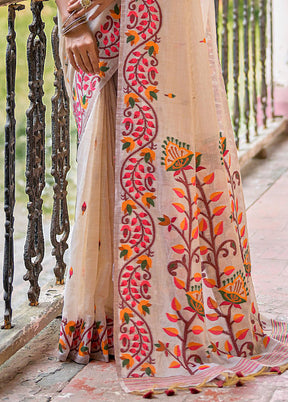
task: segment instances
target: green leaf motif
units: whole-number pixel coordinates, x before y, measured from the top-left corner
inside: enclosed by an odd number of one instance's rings
[[[154,52],[155,51],[154,46],[151,46],[149,49],[148,54],[149,52],[149,56],[152,56]]]
[[[145,305],[142,306],[143,311],[144,311],[148,314],[150,314],[150,310],[149,307],[148,307]]]
[[[159,99],[157,97],[157,95],[154,91],[150,91],[149,93],[151,97],[155,99],[155,100]]]
[[[145,373],[149,376],[151,376],[152,372],[150,367],[147,367],[145,371]]]
[[[133,210],[132,206],[128,204],[126,208],[128,214],[131,215],[131,214]]]
[[[59,343],[59,350],[62,354],[63,353],[63,349],[61,343]]]
[[[150,159],[151,155],[149,152],[147,152],[144,157],[145,162],[148,163]]]
[[[130,318],[128,313],[127,312],[124,314],[124,318],[127,324],[129,324]]]
[[[123,249],[125,250],[122,250],[120,254],[120,258],[122,258],[127,255],[128,251],[129,250]]]
[[[122,362],[122,367],[124,367],[129,364],[129,359],[124,359]]]
[[[82,346],[81,348],[81,352],[84,353],[88,351],[88,347],[86,346]]]
[[[101,321],[97,321],[96,324],[96,329],[99,329],[101,324]]]
[[[117,3],[114,7],[114,11],[118,16],[120,13],[120,9]]]
[[[147,264],[147,260],[143,260],[141,263],[141,269],[144,270],[146,268]]]
[[[129,148],[130,144],[130,142],[125,142],[122,147],[122,150],[124,150],[128,148]]]
[[[100,71],[104,72],[108,71],[110,67],[105,66],[101,66]]]
[[[76,330],[75,326],[70,326],[69,329],[71,332],[71,333],[75,332],[75,328]]]
[[[135,36],[133,35],[129,35],[127,38],[127,43],[128,43],[134,40],[135,38]]]
[[[196,168],[198,168],[200,166],[201,162],[201,160],[202,154],[201,154],[197,156],[196,161]]]
[[[155,204],[152,198],[148,197],[147,200],[148,203],[154,207],[155,205]]]
[[[134,108],[135,104],[135,100],[131,97],[129,99],[129,103],[132,108]]]

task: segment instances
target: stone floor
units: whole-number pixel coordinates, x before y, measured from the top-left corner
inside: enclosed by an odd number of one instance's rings
[[[247,209],[254,282],[259,305],[262,313],[288,319],[288,249],[287,244],[288,210],[287,206],[288,190],[288,136],[282,135],[267,151],[267,159],[254,159],[243,169],[242,176]],[[72,362],[57,362],[56,353],[60,318],[57,318],[33,340],[0,368],[0,401],[61,401],[67,399],[73,402],[84,401],[140,401],[142,397],[123,393],[117,380],[114,363],[91,363],[85,367]],[[207,388],[197,395],[192,395],[187,392],[179,392],[173,397],[173,401],[251,401],[275,402],[288,401],[288,372],[280,376],[264,376],[247,383],[241,388],[225,388],[221,389]],[[167,395],[156,395],[155,399],[166,399]]]

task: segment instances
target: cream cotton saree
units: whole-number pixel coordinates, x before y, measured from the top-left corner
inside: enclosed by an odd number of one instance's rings
[[[87,363],[91,358],[109,361],[109,355],[114,355],[122,385],[127,392],[143,392],[152,388],[161,389],[200,386],[215,380],[230,384],[237,381],[239,376],[247,377],[269,371],[283,371],[288,362],[287,323],[260,319],[252,282],[245,212],[238,161],[216,46],[214,0],[121,0],[113,3],[91,26],[99,45],[101,74],[94,76],[76,72],[62,59],[79,135],[76,214],[71,243],[71,261],[67,274],[63,315],[59,346],[61,361],[69,357],[79,363]],[[118,71],[118,88],[114,78]]]

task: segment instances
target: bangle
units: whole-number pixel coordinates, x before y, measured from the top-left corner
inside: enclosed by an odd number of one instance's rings
[[[81,25],[87,22],[87,18],[85,14],[84,16],[79,17],[74,20],[67,25],[62,28],[62,35],[65,35],[71,31],[75,29]],[[67,19],[65,22],[67,23]]]

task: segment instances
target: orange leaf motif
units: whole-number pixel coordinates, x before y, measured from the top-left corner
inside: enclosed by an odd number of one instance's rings
[[[198,325],[192,327],[192,332],[196,335],[197,335],[203,332],[203,328],[200,326],[196,326]]]
[[[173,251],[179,254],[183,254],[185,250],[184,246],[179,244],[180,245],[176,245],[172,247]]]
[[[228,340],[226,340],[225,345],[225,349],[229,354],[233,348],[231,344],[230,344]]]
[[[267,348],[268,345],[270,341],[270,337],[269,336],[265,336],[263,339],[263,343],[265,348]]]
[[[239,323],[243,320],[244,316],[243,314],[235,314],[233,318],[233,321],[237,323]]]
[[[214,288],[216,284],[216,281],[214,279],[210,279],[204,278],[203,281],[205,285],[209,288]]]
[[[215,335],[219,335],[223,333],[224,329],[220,326],[217,326],[210,328],[208,331]]]
[[[169,336],[174,337],[178,336],[179,332],[176,328],[167,327],[169,328],[163,328],[163,329]]]
[[[203,217],[199,223],[199,230],[202,232],[206,231],[208,227],[208,226],[206,221]]]
[[[208,297],[207,302],[208,307],[211,309],[216,309],[218,306],[217,302],[215,300],[210,297]]]
[[[223,232],[223,221],[222,221],[218,223],[214,229],[214,232],[216,236],[221,235]]]
[[[188,226],[188,223],[186,218],[183,218],[185,219],[181,222],[180,227],[183,231],[187,230]]]
[[[181,306],[181,305],[178,300],[174,297],[171,303],[171,306],[174,311],[180,311],[182,307]]]
[[[177,288],[181,289],[185,288],[185,282],[176,277],[174,277],[174,281],[175,285]]]
[[[184,191],[180,188],[173,188],[174,191],[179,198],[183,198],[185,195]]]
[[[211,184],[214,180],[214,173],[211,173],[211,174],[205,177],[204,178],[203,180],[205,184]]]
[[[228,276],[230,275],[234,272],[235,268],[234,266],[227,266],[226,268],[225,266],[224,273]]]
[[[250,329],[241,329],[243,330],[239,330],[236,334],[236,338],[240,340],[243,340],[246,336],[249,330]]]
[[[179,203],[172,203],[172,204],[176,209],[178,212],[183,213],[185,210],[185,206],[183,204]]]
[[[213,211],[213,214],[217,216],[223,215],[222,214],[226,208],[226,206],[218,206],[220,207],[216,207]]]
[[[190,342],[187,346],[189,349],[193,351],[194,350],[196,350],[203,346],[203,344],[192,342]]]
[[[242,221],[243,214],[242,211],[239,215],[238,220],[238,224],[240,225]]]
[[[174,361],[170,364],[169,368],[179,368],[180,367],[180,363],[176,361]]]
[[[208,250],[209,249],[205,246],[200,246],[200,254],[203,255],[207,254]]]
[[[166,314],[166,315],[169,320],[169,321],[173,322],[177,322],[178,320],[178,316],[173,314],[167,313]]]
[[[199,229],[198,231],[198,226],[192,230],[192,237],[193,239],[197,239],[198,237]]]
[[[212,313],[214,314],[206,314],[206,318],[207,318],[211,321],[216,321],[219,317],[217,313]]]
[[[174,353],[177,357],[181,356],[181,353],[179,345],[176,345],[174,349]]]
[[[241,230],[240,233],[241,237],[243,237],[245,233],[245,228],[246,230],[245,226],[246,225],[244,225]]]
[[[212,193],[210,196],[210,200],[213,202],[215,202],[219,200],[223,193],[224,192],[214,192],[216,193]]]

